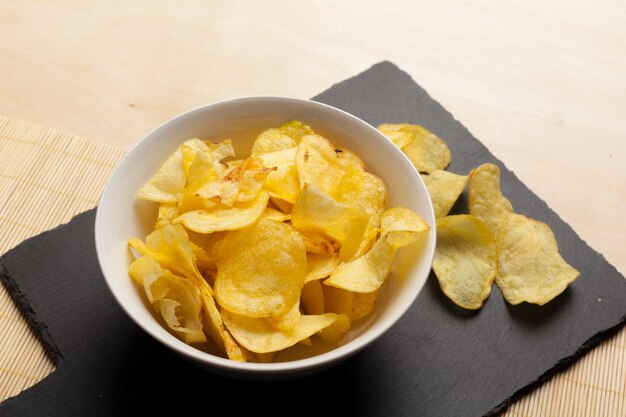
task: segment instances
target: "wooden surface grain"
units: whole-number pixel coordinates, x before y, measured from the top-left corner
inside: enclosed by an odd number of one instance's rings
[[[244,1],[130,2],[38,1],[20,2],[0,0],[0,115],[55,128],[127,149],[160,123],[188,109],[217,100],[249,95],[283,95],[307,98],[381,60],[389,60],[400,66],[456,117],[586,240],[623,274],[626,270],[626,99],[626,1],[546,1],[542,2],[486,1],[388,1],[384,2],[340,1]]]

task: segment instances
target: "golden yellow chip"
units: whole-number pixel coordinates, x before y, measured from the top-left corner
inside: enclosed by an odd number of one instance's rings
[[[337,266],[339,262],[338,257],[332,253],[324,253],[320,254],[314,253],[307,253],[307,271],[305,277],[305,283],[316,280],[322,279],[328,277]]]
[[[186,182],[186,174],[183,162],[183,156],[179,147],[165,162],[158,170],[156,174],[146,183],[142,187],[137,194],[137,198],[151,201],[167,203],[176,203]]]
[[[291,215],[289,214],[285,214],[280,211],[277,210],[270,207],[266,207],[261,216],[261,218],[268,219],[270,219],[282,222],[287,221],[291,219]]]
[[[526,302],[543,305],[560,294],[579,276],[579,272],[567,263],[559,254],[557,241],[550,227],[544,223],[521,215],[513,213],[508,216],[500,226],[500,231],[497,238],[498,244],[498,274],[496,278],[496,283],[507,301],[512,304]]]
[[[207,200],[216,199],[224,206],[230,207],[237,202],[244,202],[252,200],[258,196],[268,176],[273,169],[268,168],[264,166],[263,161],[259,158],[248,158],[231,171],[224,177],[216,181],[209,181],[195,192],[196,196]]]
[[[314,134],[313,130],[308,126],[298,121],[293,120],[285,123],[279,127],[269,129],[263,132],[258,136],[253,145],[251,154],[255,156],[290,148],[296,146],[304,135]]]
[[[376,291],[382,286],[390,271],[397,249],[414,242],[424,235],[430,228],[417,214],[405,208],[395,207],[383,213],[381,224],[381,236],[367,253],[348,262],[341,263],[332,273],[329,279],[323,282],[327,285],[358,293],[368,293]]]
[[[198,195],[198,190],[210,183],[216,181],[222,172],[217,172],[214,165],[215,161],[211,159],[208,153],[198,151],[195,155],[193,160],[188,169],[186,184],[179,198],[178,212],[182,213],[193,210],[210,208],[216,205],[216,203]]]
[[[287,331],[291,329],[297,325],[301,316],[300,309],[300,303],[298,299],[294,304],[286,313],[276,316],[271,316],[266,318],[267,322],[278,330]]]
[[[479,219],[470,215],[456,215],[442,218],[437,221],[437,245],[433,265],[433,269],[438,279],[441,289],[455,304],[466,309],[477,309],[482,307],[484,300],[489,296],[496,273],[496,242],[486,225]]]
[[[327,238],[322,237],[318,235],[310,233],[299,232],[305,246],[307,253],[320,254],[332,254],[336,253],[338,248],[338,243],[336,247],[334,243]]]
[[[301,192],[292,209],[291,216],[291,221],[294,228],[301,232],[317,234],[329,237],[341,245],[340,254],[340,259],[350,259],[357,251],[364,237],[369,220],[365,214],[361,212],[355,207],[340,203],[311,184],[307,184]]]
[[[355,154],[339,149],[335,149],[329,141],[318,135],[308,135],[303,137],[297,148],[296,157],[296,164],[299,181],[302,189],[307,184],[313,185],[327,195],[333,195],[336,187],[347,171],[352,168],[362,169],[363,163]]]
[[[322,286],[319,280],[308,281],[303,287],[300,300],[300,304],[304,312],[309,315],[319,315],[324,313],[324,295]]]
[[[129,240],[129,245],[142,256],[148,256],[154,258],[162,267],[171,271],[176,274],[186,277],[192,280],[202,287],[208,287],[197,267],[194,256],[188,236],[183,228],[179,225],[167,226],[157,229],[147,236],[145,245],[140,239],[133,239]]]
[[[285,314],[298,301],[306,272],[306,252],[300,236],[294,229],[283,223],[267,219],[261,219],[252,226],[228,233],[217,246],[218,269],[214,287],[216,300],[223,308],[237,314],[253,317],[267,317]]]
[[[322,284],[324,305],[324,311],[328,313],[345,314],[352,322],[354,315],[354,303],[355,293],[338,288]]]
[[[295,162],[295,157],[297,148],[294,147],[283,150],[265,154],[259,156],[266,167],[274,169],[267,178],[264,184],[264,188],[270,192],[270,196],[284,200],[290,203],[294,203],[301,189]]]
[[[187,228],[195,232],[207,234],[218,231],[239,229],[250,225],[257,221],[261,216],[266,208],[269,196],[266,191],[261,190],[256,198],[249,202],[237,203],[231,207],[227,207],[220,205],[207,209],[197,210],[187,212],[177,217],[174,221],[176,223],[181,223]]]
[[[415,132],[408,130],[398,130],[400,125],[385,124],[381,124],[376,128],[394,143],[397,147],[401,149],[405,147],[414,141],[416,136]]]
[[[157,220],[154,228],[158,229],[168,225],[172,225],[174,218],[178,216],[178,207],[177,203],[160,203],[158,210]]]
[[[274,197],[270,197],[271,204],[275,207],[280,211],[286,214],[291,214],[293,204],[287,201],[280,198]]]
[[[468,182],[468,176],[464,176],[441,170],[436,170],[427,175],[422,175],[422,178],[428,190],[433,206],[435,217],[440,218],[446,216],[452,208],[459,197],[463,192]]]
[[[162,268],[149,254],[134,261],[128,271],[135,281],[142,283],[149,301],[155,306],[169,328],[179,337],[187,343],[198,343],[205,342],[206,338],[202,330],[200,291],[189,279],[175,276],[169,271]]]
[[[379,294],[379,290],[369,293],[355,293],[354,297],[353,308],[353,320],[356,321],[366,317],[370,315],[373,311],[375,307]]]
[[[299,342],[321,331],[336,322],[340,316],[336,314],[328,313],[320,315],[304,315],[300,316],[298,324],[289,330],[280,330],[271,325],[266,319],[260,318],[254,318],[238,315],[224,310],[222,314],[224,322],[227,328],[236,340],[247,349],[253,352],[262,353],[275,352],[294,345]]]
[[[350,328],[351,322],[349,317],[345,314],[338,314],[334,323],[322,329],[317,334],[322,338],[336,344],[340,342],[345,334]]]
[[[383,131],[413,132],[416,137],[406,145],[400,148],[412,162],[419,172],[428,172],[445,169],[451,163],[451,154],[449,149],[445,142],[427,129],[419,125],[413,124],[388,124],[379,126],[379,131],[382,126]]]
[[[202,308],[204,313],[203,318],[203,329],[211,338],[217,347],[225,353],[230,359],[238,361],[246,361],[246,354],[225,328],[219,311],[212,296],[207,293],[201,294]]]
[[[470,214],[480,219],[487,225],[493,236],[497,236],[500,223],[513,211],[510,201],[502,196],[500,188],[500,169],[494,164],[487,163],[479,166],[471,171],[469,175],[468,197],[469,199],[468,203]]]

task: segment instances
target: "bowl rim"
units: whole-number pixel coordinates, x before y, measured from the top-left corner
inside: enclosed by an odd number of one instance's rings
[[[375,329],[359,336],[347,343],[336,348],[318,355],[292,361],[271,363],[239,362],[205,352],[176,338],[166,338],[153,332],[150,327],[134,316],[114,290],[107,275],[106,265],[101,255],[100,231],[102,214],[100,208],[110,192],[110,187],[113,180],[120,173],[119,169],[137,149],[159,131],[172,123],[196,113],[200,113],[214,107],[257,101],[292,102],[301,105],[317,107],[331,111],[362,125],[394,150],[391,151],[408,162],[414,176],[428,195],[426,187],[421,176],[405,154],[373,126],[356,116],[336,107],[310,99],[306,99],[284,96],[247,96],[245,97],[236,97],[204,104],[174,116],[152,130],[130,148],[114,168],[105,185],[98,201],[94,226],[94,235],[97,258],[104,281],[117,303],[131,320],[150,336],[176,353],[205,365],[212,366],[223,370],[256,374],[283,374],[298,373],[334,364],[347,358],[368,346],[385,333],[403,317],[416,300],[428,280],[428,276],[422,279],[414,294],[394,313],[393,317]],[[427,203],[429,213],[432,220],[429,231],[432,235],[431,244],[423,249],[428,251],[426,271],[431,271],[437,239],[435,216],[430,196]]]

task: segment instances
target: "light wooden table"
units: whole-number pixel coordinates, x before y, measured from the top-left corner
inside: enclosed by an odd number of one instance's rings
[[[626,116],[626,2],[620,0],[519,2],[515,1],[335,1],[241,1],[137,2],[32,1],[22,2],[0,0],[0,114],[63,130],[127,149],[158,124],[183,111],[216,100],[247,95],[283,95],[307,98],[381,60],[390,60],[409,73],[587,241],[621,272],[626,273]],[[626,391],[616,393],[623,399]]]

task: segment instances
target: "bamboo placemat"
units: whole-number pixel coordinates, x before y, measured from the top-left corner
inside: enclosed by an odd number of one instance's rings
[[[25,239],[70,220],[72,216],[95,206],[108,177],[126,151],[58,131],[0,117],[0,255]],[[626,416],[626,327],[618,333],[592,350],[565,371],[558,374],[541,387],[528,394],[508,409],[502,416],[544,417],[567,416]],[[27,323],[4,288],[0,286],[0,401],[17,394],[41,380],[54,370],[54,366]]]

